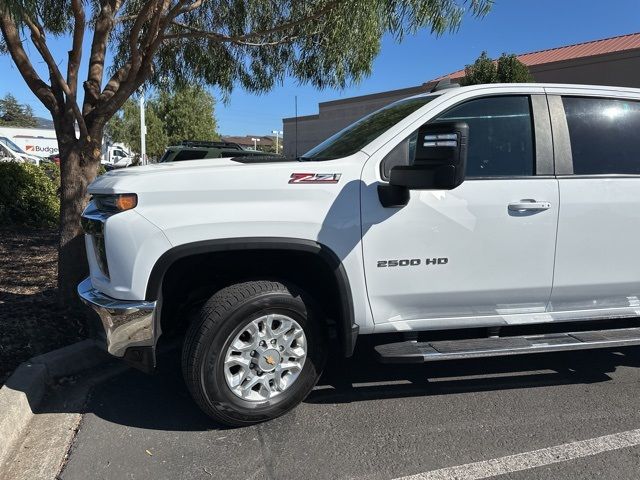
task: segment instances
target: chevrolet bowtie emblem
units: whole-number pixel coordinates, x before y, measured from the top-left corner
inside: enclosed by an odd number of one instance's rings
[[[266,356],[265,359],[266,363],[273,366],[276,363],[274,358],[272,357],[274,356]]]

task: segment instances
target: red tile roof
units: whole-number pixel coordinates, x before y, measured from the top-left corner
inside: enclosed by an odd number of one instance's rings
[[[588,57],[629,50],[640,49],[640,32],[605,39],[597,40],[544,50],[522,54],[517,56],[520,61],[529,67],[544,64],[579,58]],[[437,80],[444,78],[458,78],[464,76],[465,72],[464,69],[439,77]]]

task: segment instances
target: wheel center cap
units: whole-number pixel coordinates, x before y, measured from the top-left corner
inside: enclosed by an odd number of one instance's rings
[[[275,349],[269,349],[264,352],[261,356],[258,362],[260,369],[264,371],[270,371],[274,370],[276,366],[280,363],[280,353]]]

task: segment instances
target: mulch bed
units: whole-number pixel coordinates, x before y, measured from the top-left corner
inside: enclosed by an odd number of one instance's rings
[[[85,333],[82,320],[67,309],[58,305],[56,292],[57,276],[57,232],[49,230],[38,230],[14,227],[0,227],[0,386],[19,364],[33,356],[44,353],[75,342],[83,338]]]

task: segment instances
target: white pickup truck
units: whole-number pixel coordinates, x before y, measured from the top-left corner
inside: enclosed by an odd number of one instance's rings
[[[379,361],[397,363],[507,355],[640,344],[640,329],[632,320],[640,315],[640,91],[613,87],[531,84],[499,84],[443,89],[398,101],[354,123],[297,159],[239,157],[172,162],[111,172],[98,178],[90,187],[92,199],[83,216],[91,277],[79,285],[79,295],[100,314],[107,351],[147,369],[153,369],[158,338],[184,334],[183,368],[187,386],[202,409],[219,423],[245,425],[279,416],[301,402],[316,384],[327,355],[350,357],[360,335],[375,335]]]

